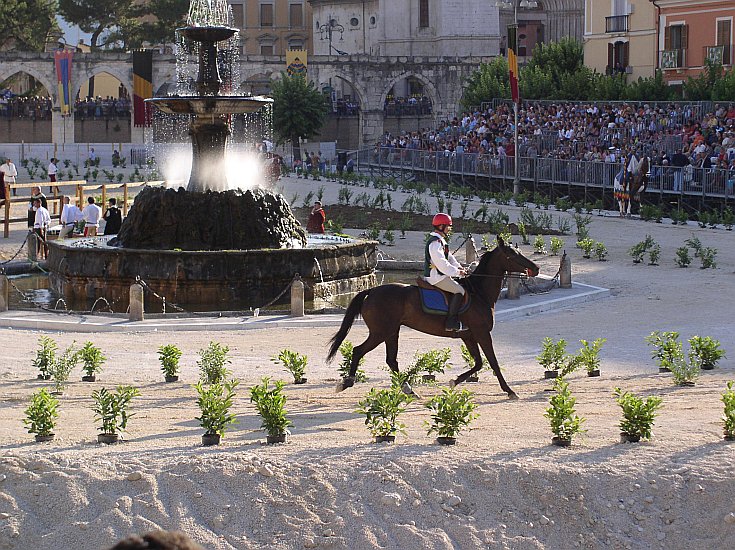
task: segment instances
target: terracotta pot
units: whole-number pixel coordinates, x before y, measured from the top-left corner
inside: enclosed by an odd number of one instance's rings
[[[35,441],[38,442],[46,442],[54,440],[55,436],[55,434],[49,434],[45,435],[35,435]]]
[[[422,382],[427,383],[436,381],[436,376],[432,374],[425,374],[423,375],[422,376]]]
[[[553,437],[552,440],[552,445],[562,447],[567,447],[571,446],[572,440],[570,439],[562,439],[558,437]]]
[[[268,435],[266,439],[267,443],[267,444],[286,443],[287,441],[287,434],[281,434],[277,435]]]
[[[587,372],[588,377],[599,377],[600,375],[600,371],[599,369],[595,369],[591,371],[588,371],[588,374]]]
[[[220,434],[206,434],[206,433],[202,435],[202,446],[208,446],[219,445],[221,438]]]
[[[169,383],[173,382],[177,382],[179,380],[179,376],[177,375],[165,375],[165,382]]]
[[[113,444],[119,442],[119,434],[107,434],[103,433],[98,435],[97,439],[98,443],[107,444]]]
[[[307,378],[302,378],[298,380],[296,380],[295,379],[294,384],[299,385],[306,384],[307,382]]]
[[[636,443],[640,442],[642,436],[638,435],[632,435],[624,433],[620,433],[620,442],[623,443]]]
[[[437,437],[437,442],[441,445],[455,445],[456,443],[456,437]]]
[[[395,435],[390,435],[386,436],[375,436],[374,440],[375,442],[376,443],[391,443],[395,442]]]
[[[558,377],[558,371],[556,370],[546,370],[544,373],[544,379],[554,379]]]
[[[85,382],[95,382],[96,380],[96,379],[95,375],[87,375],[82,377],[82,381]]]
[[[37,374],[37,379],[42,380],[49,380],[51,379],[51,375],[49,374],[39,374],[38,376]]]

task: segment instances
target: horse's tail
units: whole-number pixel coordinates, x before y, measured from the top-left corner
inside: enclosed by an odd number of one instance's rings
[[[339,330],[330,341],[330,347],[327,359],[328,362],[332,360],[349,332],[356,318],[360,315],[362,307],[365,301],[372,289],[367,289],[357,294],[353,299],[347,309]]]

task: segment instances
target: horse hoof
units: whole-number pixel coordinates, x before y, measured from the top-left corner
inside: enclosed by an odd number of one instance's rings
[[[354,378],[350,377],[342,379],[337,385],[335,389],[335,393],[339,393],[353,386],[355,382]]]
[[[509,400],[518,400],[519,398],[517,394],[513,392],[512,392],[508,394],[508,395]]]
[[[449,387],[452,388],[456,386],[457,384],[456,380],[451,380],[449,383]]]
[[[401,387],[401,389],[404,394],[412,396],[418,398],[419,396],[412,388],[407,382],[404,382]]]

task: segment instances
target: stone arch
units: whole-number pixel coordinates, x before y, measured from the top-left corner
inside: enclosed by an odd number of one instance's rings
[[[133,98],[133,91],[132,70],[128,67],[127,63],[120,63],[120,66],[106,64],[96,65],[92,65],[87,69],[82,69],[76,74],[77,78],[72,82],[73,94],[75,98],[85,81],[86,82],[91,78],[101,73],[106,73],[116,78],[127,90],[130,98]]]
[[[367,108],[368,104],[367,96],[366,92],[351,79],[347,76],[343,74],[336,74],[332,76],[347,83],[354,90],[358,97],[359,104],[361,109]]]
[[[441,107],[441,101],[437,90],[433,83],[418,72],[414,71],[406,71],[395,76],[389,80],[386,86],[384,86],[381,96],[379,105],[376,107],[381,110],[382,110],[388,94],[395,84],[401,80],[412,77],[421,82],[431,102],[433,111],[435,113],[439,111]]]
[[[54,108],[58,107],[58,87],[55,78],[55,69],[49,74],[36,70],[32,64],[11,63],[3,66],[0,70],[0,82],[5,80],[18,73],[25,73],[31,76],[40,82],[47,90],[52,100],[52,104]]]

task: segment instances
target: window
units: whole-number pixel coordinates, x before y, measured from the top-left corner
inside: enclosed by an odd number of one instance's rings
[[[618,41],[618,42],[608,44],[608,57],[607,74],[624,74],[629,63],[629,42]]]
[[[260,27],[273,27],[273,4],[260,4]]]
[[[304,48],[304,41],[301,39],[290,39],[288,42],[288,46],[289,50],[303,50]]]
[[[721,64],[726,65],[731,64],[731,42],[732,20],[729,19],[725,20],[717,20],[717,46],[720,46],[722,50],[722,55]]]
[[[274,53],[274,48],[272,43],[265,43],[260,45],[260,54],[263,55],[273,55]]]
[[[243,4],[233,4],[231,5],[233,16],[233,23],[236,28],[240,29],[244,29],[244,8]]]
[[[289,19],[291,28],[303,28],[303,4],[289,4]]]
[[[371,16],[370,19],[370,23],[371,25],[375,25],[376,23],[376,18],[375,16]]]
[[[688,25],[682,24],[678,24],[669,26],[665,28],[664,50],[662,53],[662,59],[661,64],[662,68],[677,68],[686,66],[686,51],[688,47]]]
[[[428,0],[419,0],[419,28],[429,28],[429,4]]]
[[[354,17],[350,19],[350,25],[354,27],[356,27],[359,25],[359,21],[358,18]]]
[[[627,15],[627,0],[613,0],[613,16]]]

